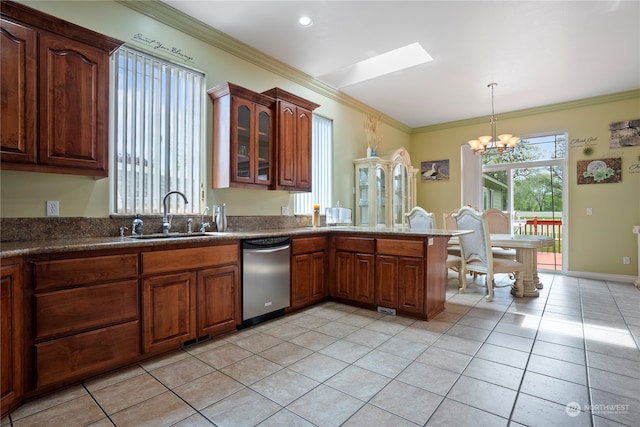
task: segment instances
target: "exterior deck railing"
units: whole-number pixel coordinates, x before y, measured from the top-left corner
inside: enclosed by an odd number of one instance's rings
[[[546,252],[561,253],[561,238],[562,220],[542,220],[535,216],[531,219],[520,219],[514,221],[513,230],[515,234],[530,235],[539,235],[552,237],[555,241],[554,247],[540,248],[538,252]]]

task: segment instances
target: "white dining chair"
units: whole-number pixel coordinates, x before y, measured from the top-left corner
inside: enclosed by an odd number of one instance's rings
[[[471,233],[458,236],[461,245],[462,259],[467,272],[486,275],[485,284],[487,291],[487,301],[493,301],[495,284],[494,273],[508,273],[510,278],[516,282],[517,293],[521,294],[523,288],[521,274],[517,273],[524,270],[525,265],[515,260],[499,258],[494,258],[491,248],[490,234],[485,213],[479,213],[475,209],[464,206],[454,216],[459,230],[471,230]],[[466,292],[466,280],[460,291]]]
[[[487,220],[488,229],[490,234],[511,234],[511,217],[510,213],[499,210],[500,209],[491,208],[484,211],[484,214]],[[516,253],[515,249],[510,249],[498,247],[492,247],[492,251],[494,258],[501,258],[515,260],[516,258]]]
[[[434,229],[434,225],[433,214],[418,206],[416,206],[404,215],[406,216],[410,231],[430,231]],[[451,254],[447,254],[446,264],[447,268],[452,270],[458,273],[458,278],[460,285],[460,289],[466,286],[465,272],[464,263],[461,256]]]

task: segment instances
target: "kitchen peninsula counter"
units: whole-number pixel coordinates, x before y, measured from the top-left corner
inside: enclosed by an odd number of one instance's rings
[[[454,237],[466,232],[463,231],[451,230],[411,231],[406,227],[375,227],[353,226],[328,226],[326,227],[306,227],[249,231],[207,232],[203,235],[184,237],[177,237],[146,239],[136,239],[126,235],[122,237],[68,237],[56,239],[29,240],[0,242],[0,258],[56,253],[142,247],[171,246],[191,244],[204,245],[223,241],[285,236],[302,236],[314,234],[327,234],[336,233],[378,237],[412,237]]]

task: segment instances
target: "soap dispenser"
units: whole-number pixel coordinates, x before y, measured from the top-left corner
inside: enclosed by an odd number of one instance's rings
[[[140,217],[140,214],[136,214],[136,216],[132,224],[132,233],[133,235],[142,236],[143,234],[143,221]]]

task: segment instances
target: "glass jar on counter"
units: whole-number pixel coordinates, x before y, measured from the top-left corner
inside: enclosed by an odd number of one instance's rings
[[[313,206],[313,210],[312,223],[313,227],[319,227],[320,225],[320,205],[318,204],[314,204]]]

